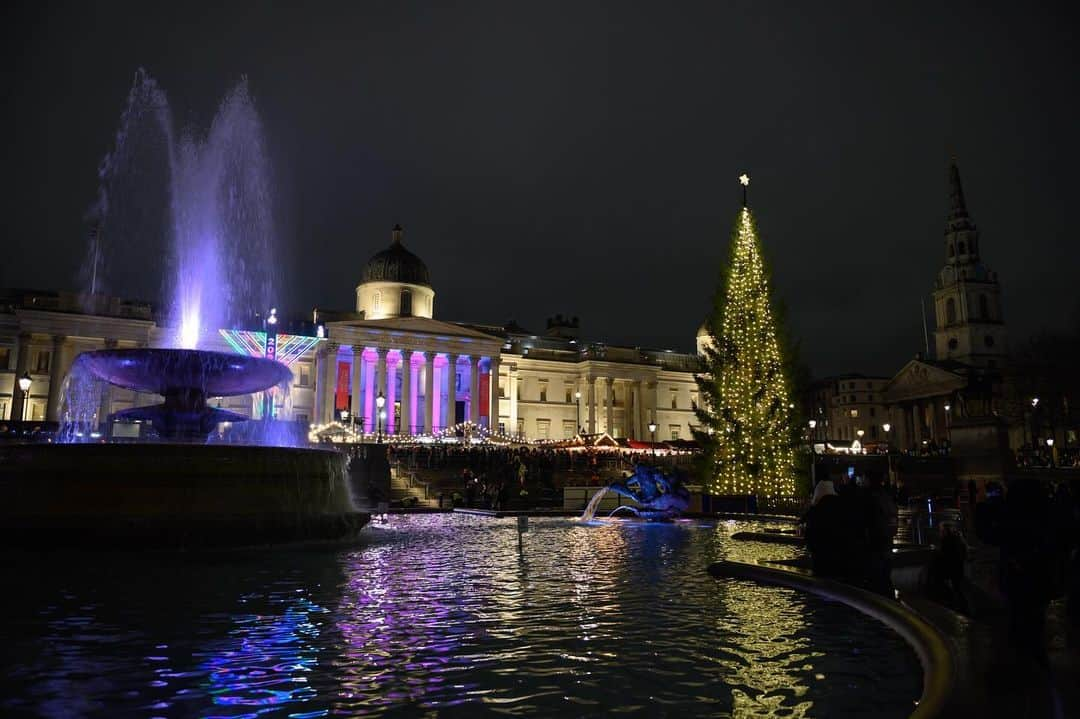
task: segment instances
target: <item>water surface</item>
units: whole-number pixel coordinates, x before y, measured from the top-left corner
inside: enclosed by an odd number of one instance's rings
[[[890,630],[846,607],[784,589],[709,577],[704,569],[714,559],[786,558],[800,551],[792,547],[731,541],[729,534],[761,524],[685,522],[665,525],[622,522],[583,525],[571,520],[534,519],[519,548],[516,520],[447,515],[412,515],[367,528],[363,543],[346,549],[286,549],[205,554],[90,554],[6,555],[9,575],[0,714],[66,717],[245,717],[557,715],[906,717],[921,692],[921,671],[912,650]]]

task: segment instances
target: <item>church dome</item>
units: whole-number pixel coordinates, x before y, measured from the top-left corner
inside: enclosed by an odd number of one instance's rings
[[[404,248],[401,239],[403,231],[399,224],[392,229],[393,239],[391,246],[375,254],[364,267],[360,283],[377,282],[390,282],[410,284],[431,287],[429,271],[425,263],[416,255]]]

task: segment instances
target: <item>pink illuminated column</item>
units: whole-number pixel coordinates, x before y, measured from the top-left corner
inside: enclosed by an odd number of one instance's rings
[[[455,424],[456,414],[456,380],[458,355],[447,353],[444,373],[445,377],[446,395],[446,400],[443,407],[443,429],[451,427]]]
[[[404,390],[409,400],[406,423],[410,435],[418,434],[418,402],[419,394],[418,389],[420,382],[419,370],[423,365],[423,355],[409,350],[406,365],[409,371],[407,389]]]
[[[370,434],[375,432],[375,408],[376,382],[375,369],[378,356],[374,348],[368,348],[362,353],[364,378],[363,384],[364,388],[364,432]]]
[[[386,413],[386,418],[384,426],[384,434],[389,435],[395,434],[396,422],[395,402],[399,400],[397,388],[397,370],[400,365],[401,353],[395,350],[387,350],[385,364],[385,386],[384,395],[386,399],[385,409]]]
[[[435,355],[432,351],[422,356],[423,358],[425,390],[424,399],[424,433],[431,434],[433,430],[433,420],[434,416],[433,412],[434,392],[434,359]]]
[[[434,385],[430,400],[432,404],[432,432],[440,432],[444,427],[443,423],[444,417],[443,408],[445,404],[443,397],[443,389],[445,385],[446,367],[446,358],[442,355],[433,355],[431,363]]]
[[[480,357],[476,355],[469,356],[469,401],[468,418],[471,423],[475,425],[479,425],[480,419],[480,385],[479,381],[480,369]]]

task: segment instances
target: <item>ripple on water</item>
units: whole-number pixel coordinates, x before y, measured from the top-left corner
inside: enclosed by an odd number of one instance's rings
[[[663,716],[907,716],[920,692],[920,669],[912,651],[893,632],[845,607],[782,588],[711,579],[704,570],[715,559],[792,558],[798,548],[729,541],[729,534],[761,525],[689,522],[659,526],[622,522],[582,525],[569,520],[532,520],[519,554],[516,521],[451,515],[415,515],[368,528],[365,543],[348,550],[302,550],[195,556],[15,556],[27,578],[5,650],[0,710],[58,716],[139,716],[292,717],[434,714],[441,716],[633,713]]]

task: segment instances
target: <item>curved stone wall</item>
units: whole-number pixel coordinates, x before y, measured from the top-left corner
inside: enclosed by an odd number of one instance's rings
[[[182,546],[263,544],[269,542],[342,538],[362,527],[368,517],[354,508],[347,479],[345,457],[335,451],[247,446],[162,444],[86,444],[78,445],[25,445],[0,448],[0,532],[15,544],[94,543],[121,544],[141,542]]]

